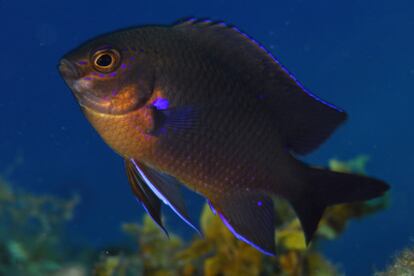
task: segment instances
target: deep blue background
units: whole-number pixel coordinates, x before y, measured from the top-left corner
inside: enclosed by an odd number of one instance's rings
[[[69,195],[79,192],[83,200],[74,220],[68,227],[75,243],[101,245],[122,240],[119,224],[124,221],[138,220],[142,213],[142,208],[136,204],[125,178],[122,161],[102,141],[83,117],[77,104],[57,73],[56,66],[60,57],[83,41],[101,33],[124,27],[152,23],[168,24],[182,17],[193,16],[224,20],[237,26],[266,46],[310,91],[348,111],[350,119],[320,150],[305,159],[316,164],[325,164],[330,157],[351,158],[360,153],[371,155],[368,172],[392,184],[392,205],[390,209],[360,221],[353,221],[344,235],[338,240],[326,243],[326,252],[331,260],[340,264],[349,275],[368,275],[375,268],[383,268],[395,251],[412,244],[414,229],[413,212],[414,208],[412,175],[414,170],[414,112],[412,108],[414,95],[414,2],[381,0],[347,1],[187,1],[35,1],[0,0],[1,49],[0,54],[0,171],[8,166],[19,151],[24,158],[24,163],[9,177],[16,185],[36,192]],[[185,227],[174,218],[169,218],[173,227]],[[195,200],[189,199],[189,206],[198,206]]]

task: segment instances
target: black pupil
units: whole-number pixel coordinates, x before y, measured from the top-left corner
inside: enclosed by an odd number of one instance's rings
[[[108,54],[104,54],[102,55],[98,58],[96,62],[99,66],[104,67],[106,67],[112,64],[112,56]]]

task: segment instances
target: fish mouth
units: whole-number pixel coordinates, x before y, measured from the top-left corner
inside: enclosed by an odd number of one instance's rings
[[[87,90],[79,85],[79,81],[67,80],[66,81],[77,101],[82,108],[90,109],[102,113],[113,113],[110,111],[111,107],[111,103],[110,99],[105,99],[95,95],[92,91]]]
[[[87,87],[82,83],[82,79],[71,82],[73,83],[67,82],[71,89],[73,94],[81,107],[85,109],[92,110],[99,113],[103,114],[118,115],[122,115],[127,113],[135,109],[140,107],[138,102],[132,100],[127,103],[122,103],[119,107],[119,99],[117,105],[117,97],[110,95],[104,97],[96,95],[91,89]]]
[[[80,73],[77,67],[71,62],[66,59],[62,59],[59,64],[58,68],[62,76],[65,80],[74,80],[80,77]]]
[[[96,88],[90,78],[86,78],[80,69],[76,65],[76,64],[67,59],[63,58],[58,65],[59,72],[80,106],[85,109],[104,114],[118,115],[122,115],[141,107],[142,103],[141,104],[135,96],[135,86],[124,87],[115,94],[109,94],[104,91],[100,91],[100,88]]]
[[[58,66],[59,71],[62,77],[71,90],[76,99],[81,106],[81,107],[103,112],[109,110],[110,102],[95,95],[80,83],[82,83],[81,73],[75,64],[68,60],[64,58],[59,61],[60,62]]]

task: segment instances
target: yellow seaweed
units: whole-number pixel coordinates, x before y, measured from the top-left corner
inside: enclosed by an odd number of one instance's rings
[[[114,254],[105,251],[85,253],[83,261],[59,259],[55,256],[63,256],[55,246],[64,242],[60,234],[61,225],[73,217],[73,211],[80,199],[76,195],[71,199],[61,199],[48,195],[34,195],[30,193],[13,189],[5,180],[0,178],[0,218],[7,219],[7,223],[0,224],[0,253],[13,261],[12,265],[7,266],[0,261],[0,275],[19,275],[23,272],[18,268],[24,267],[24,275],[63,275],[72,271],[78,271],[79,275],[112,276],[147,275],[166,276],[221,275],[227,276],[252,275],[279,275],[300,276],[339,275],[339,270],[317,251],[318,243],[324,239],[335,239],[344,231],[350,220],[364,217],[387,207],[389,200],[385,197],[367,202],[337,205],[327,208],[310,247],[306,246],[300,223],[288,202],[280,198],[275,198],[276,227],[275,236],[277,252],[275,257],[266,256],[252,247],[236,238],[221,221],[219,217],[213,214],[207,204],[203,207],[200,222],[204,238],[195,237],[189,242],[172,233],[168,239],[149,216],[145,215],[141,224],[131,223],[122,223],[122,230],[135,241],[137,250],[122,248]],[[367,156],[361,156],[349,161],[330,160],[330,168],[337,171],[364,173]],[[392,272],[403,267],[411,270],[413,250],[402,253],[399,261],[379,276],[389,276],[400,275]],[[34,233],[27,233],[27,221],[36,221],[38,227]],[[53,213],[46,206],[53,206]],[[21,230],[12,232],[11,228]],[[11,223],[10,228],[3,228]]]

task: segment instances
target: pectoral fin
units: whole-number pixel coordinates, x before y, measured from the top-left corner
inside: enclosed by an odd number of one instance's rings
[[[131,159],[131,163],[133,164],[136,171],[146,184],[159,199],[167,205],[183,220],[190,226],[199,233],[200,233],[199,229],[195,225],[190,218],[186,210],[183,198],[182,198],[180,190],[180,182],[173,177],[164,173],[160,172],[141,163]]]
[[[144,208],[154,221],[165,233],[168,237],[168,233],[163,224],[161,218],[161,201],[152,191],[147,185],[135,168],[134,164],[130,160],[125,160],[125,164],[126,172],[131,188],[138,201],[142,204]]]
[[[185,107],[169,107],[165,105],[151,105],[147,107],[151,114],[153,122],[152,127],[147,133],[153,135],[158,136],[164,133],[169,129],[176,131],[181,130],[186,130],[194,128],[199,124],[200,116],[200,110],[196,108],[187,106]]]
[[[274,238],[275,232],[275,223],[273,205],[271,198],[260,193],[244,193],[221,199],[211,203],[214,207],[215,210],[229,230],[239,239],[247,243],[267,255],[275,255],[275,242]]]

